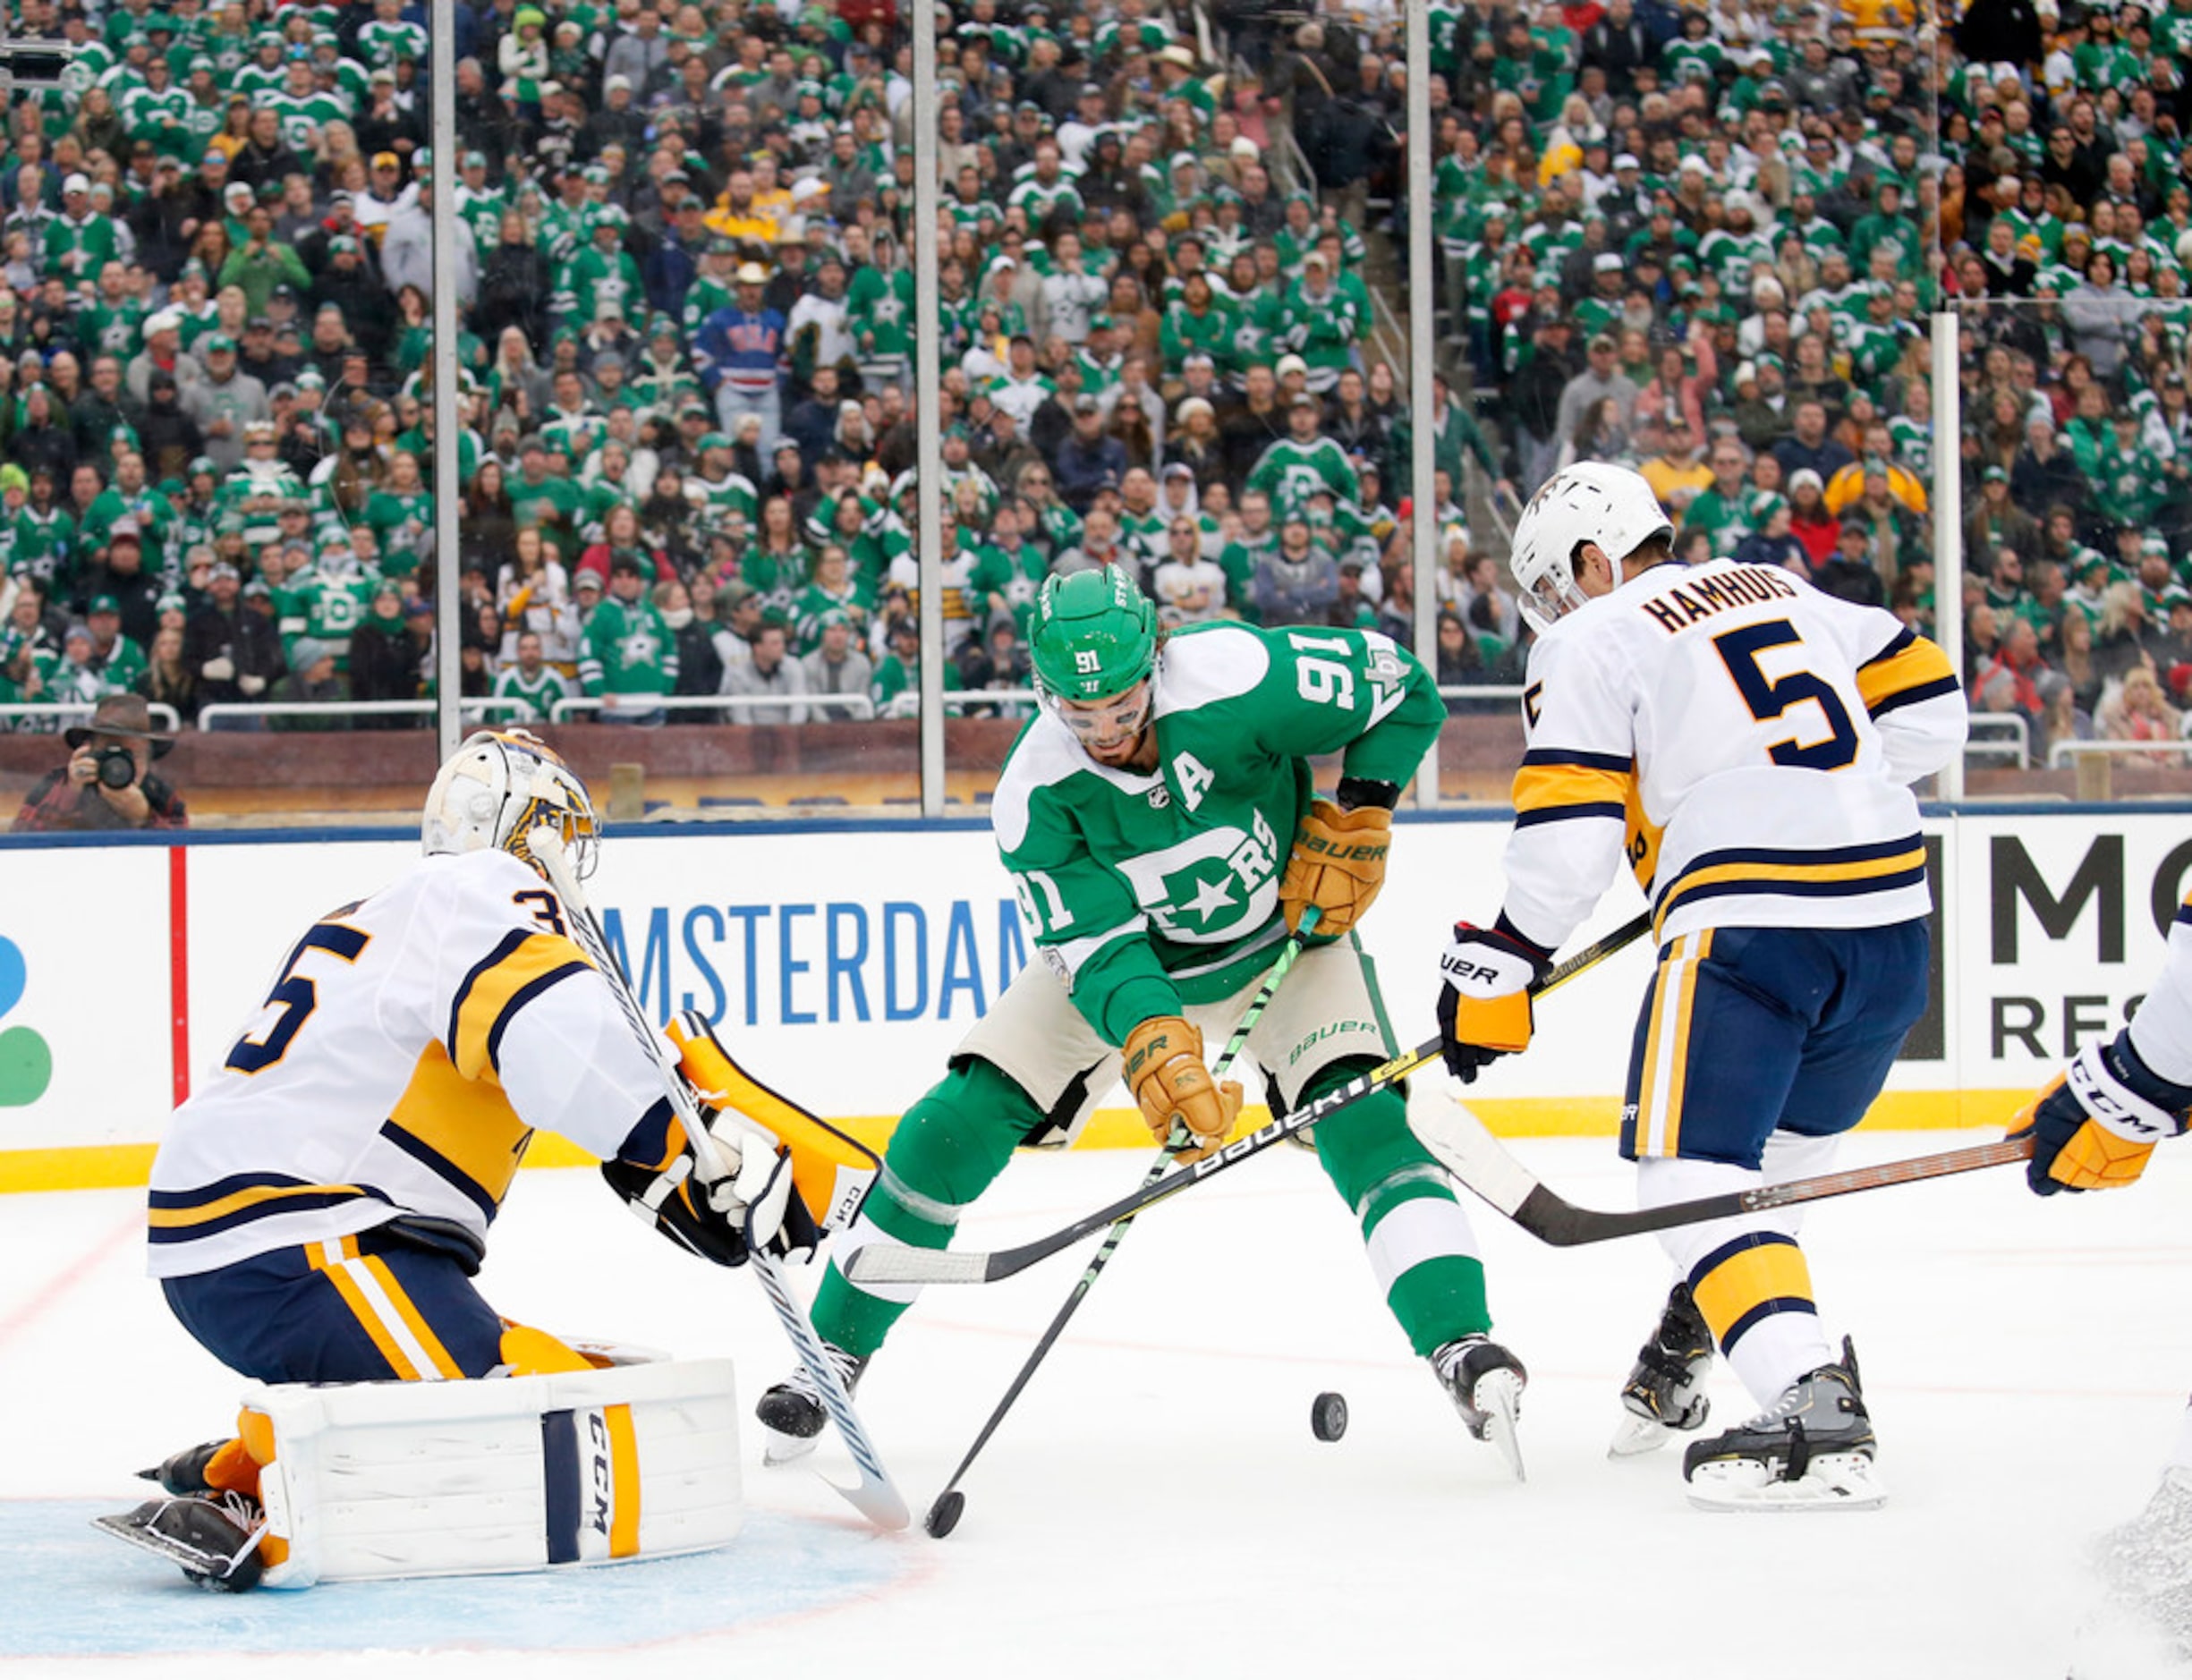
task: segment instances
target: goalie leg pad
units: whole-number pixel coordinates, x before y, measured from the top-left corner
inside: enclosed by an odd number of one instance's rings
[[[265,1586],[305,1586],[322,1581],[523,1572],[710,1549],[734,1540],[743,1522],[733,1366],[720,1360],[637,1365],[479,1381],[264,1388],[246,1402],[270,1432],[273,1452],[259,1478],[270,1541],[282,1541],[282,1561],[267,1568]]]

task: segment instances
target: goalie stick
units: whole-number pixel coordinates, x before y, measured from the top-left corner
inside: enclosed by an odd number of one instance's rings
[[[925,1515],[923,1527],[933,1538],[943,1539],[955,1529],[964,1510],[964,1497],[956,1487],[1000,1424],[1112,1257],[1136,1217],[1137,1209],[1113,1220],[1105,1239]],[[1288,972],[1299,957],[1321,912],[1313,904],[1305,909],[1299,931],[1287,942],[1211,1070],[1213,1084],[1221,1084]],[[1162,1176],[1172,1163],[1174,1149],[1185,1139],[1177,1124],[1172,1137],[1160,1150],[1141,1184],[1144,1190]]]
[[[1016,1274],[1119,1219],[1167,1199],[1331,1116],[1335,1112],[1440,1058],[1441,1041],[1435,1038],[1358,1075],[1319,1099],[1231,1143],[1217,1154],[1155,1176],[1129,1195],[1049,1235],[1015,1248],[986,1252],[870,1246],[853,1256],[843,1271],[853,1283],[973,1284],[992,1282]],[[1646,912],[1556,966],[1531,988],[1534,997],[1551,991],[1645,935],[1652,924]]]
[[[849,1488],[821,1478],[880,1531],[894,1532],[910,1525],[910,1512],[872,1445],[805,1311],[794,1301],[776,1257],[756,1249],[748,1262],[860,1472],[857,1485]],[[690,1087],[667,1054],[662,1034],[649,1022],[571,868],[560,834],[544,826],[529,836],[528,845],[563,903],[576,943],[601,973],[630,1030],[653,1057],[679,1123],[710,1179],[723,1175],[726,1165],[700,1116]]]
[[[2033,1138],[2020,1137],[1633,1211],[1607,1211],[1576,1207],[1559,1197],[1505,1150],[1462,1104],[1456,1103],[1447,1116],[1414,1125],[1420,1138],[1456,1180],[1537,1239],[1555,1247],[1576,1246],[2026,1160],[2033,1155]]]

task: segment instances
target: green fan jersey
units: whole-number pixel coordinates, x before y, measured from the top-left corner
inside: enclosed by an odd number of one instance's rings
[[[1277,440],[1266,448],[1247,477],[1246,487],[1267,494],[1279,520],[1296,511],[1306,512],[1311,496],[1329,489],[1338,505],[1357,501],[1361,487],[1342,446],[1330,438],[1318,437],[1305,444],[1289,437]]]
[[[276,605],[285,658],[293,651],[297,638],[308,636],[325,644],[336,656],[337,670],[346,671],[350,637],[370,611],[377,582],[354,572],[339,577],[322,575],[314,568],[294,574],[285,587],[276,591]]]
[[[998,844],[1041,955],[1099,1035],[1117,1045],[1142,1021],[1230,996],[1268,965],[1287,934],[1277,895],[1296,830],[1312,795],[1311,756],[1340,752],[1343,776],[1403,785],[1412,778],[1438,734],[1444,715],[1430,675],[1412,656],[1374,632],[1208,624],[1174,632],[1160,656],[1153,711],[1159,766],[1148,775],[1097,765],[1057,717],[1039,715],[1019,736],[1000,775],[992,809]]]
[[[675,639],[661,614],[645,595],[630,604],[612,598],[600,602],[587,623],[582,641],[580,675],[584,692],[593,696],[667,694],[673,691],[679,670]]]

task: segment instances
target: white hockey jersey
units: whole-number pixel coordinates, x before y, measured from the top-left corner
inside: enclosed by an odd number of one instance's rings
[[[1651,901],[1660,942],[1712,926],[1856,927],[1887,925],[1928,914],[1931,902],[1912,782],[1941,768],[1961,749],[1968,727],[1964,695],[1943,654],[1883,610],[1831,598],[1785,570],[1718,560],[1697,565],[1661,564],[1564,616],[1532,649],[1524,702],[1528,749],[1513,786],[1517,820],[1506,853],[1506,919],[1519,934],[1549,950],[1562,944],[1605,892],[1625,857]]]
[[[2162,972],[2132,1017],[2128,1031],[2133,1047],[2148,1069],[2173,1084],[2192,1087],[2192,895],[2188,896],[2177,912],[2167,938],[2165,961]]]
[[[606,983],[568,936],[560,900],[528,866],[501,851],[427,858],[378,894],[332,912],[303,934],[214,1078],[174,1111],[153,1165],[150,1198],[150,1273],[161,1277],[195,1274],[276,1248],[344,1236],[407,1216],[432,1221],[448,1242],[478,1252],[536,1127],[554,1130],[602,1158],[613,1157],[640,1121],[666,1102],[660,1072],[626,1027]]]

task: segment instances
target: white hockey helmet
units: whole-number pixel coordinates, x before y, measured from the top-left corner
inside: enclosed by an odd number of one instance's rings
[[[1527,505],[1515,529],[1508,567],[1519,588],[1521,611],[1541,635],[1560,616],[1585,602],[1575,581],[1575,561],[1583,544],[1596,544],[1616,567],[1655,536],[1671,539],[1674,528],[1646,479],[1628,469],[1593,462],[1565,467],[1546,482]]]
[[[422,825],[422,851],[431,856],[497,848],[538,869],[528,843],[534,830],[544,824],[559,831],[579,878],[585,878],[594,869],[600,824],[584,785],[551,748],[524,729],[514,727],[472,733],[442,766],[428,794]]]

